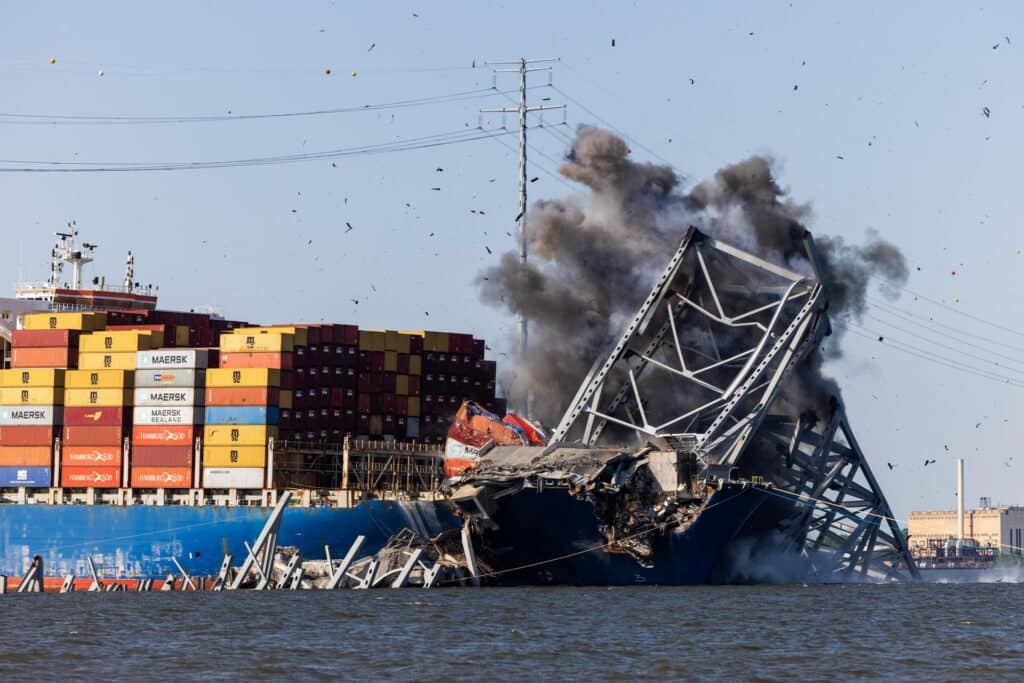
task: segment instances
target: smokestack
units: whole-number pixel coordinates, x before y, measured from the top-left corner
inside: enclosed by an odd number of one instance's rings
[[[957,458],[957,510],[958,532],[958,539],[963,540],[965,536],[965,531],[964,526],[965,522],[964,497],[964,462],[963,458]]]

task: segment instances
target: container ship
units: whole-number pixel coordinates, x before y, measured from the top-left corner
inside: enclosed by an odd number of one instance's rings
[[[192,575],[214,575],[226,555],[243,558],[278,501],[290,502],[276,540],[309,558],[336,557],[362,535],[364,552],[381,560],[397,544],[414,543],[437,561],[456,562],[476,581],[497,584],[674,584],[774,580],[890,580],[918,573],[837,397],[809,403],[781,391],[829,331],[827,289],[810,233],[798,237],[808,266],[797,272],[690,229],[633,319],[586,376],[558,425],[549,429],[509,412],[495,392],[497,364],[485,358],[486,343],[470,334],[432,331],[365,330],[350,324],[256,325],[207,312],[159,310],[154,287],[139,288],[129,254],[123,286],[111,290],[100,278],[83,288],[80,273],[95,246],[77,244],[77,232],[60,233],[48,282],[17,288],[16,298],[0,304],[0,335],[5,341],[0,390],[0,573],[18,576],[40,555],[53,582],[68,574],[83,576],[95,565],[106,579],[156,578],[183,569]],[[770,573],[779,562],[794,570],[784,576]],[[61,282],[65,264],[74,268],[70,284]]]
[[[95,245],[78,243],[77,231],[71,225],[53,248],[50,279],[17,287],[14,298],[0,301],[0,550],[0,574],[20,576],[38,553],[53,576],[85,575],[90,559],[107,578],[162,577],[174,570],[173,557],[198,575],[217,571],[225,551],[244,557],[244,541],[254,539],[281,490],[297,492],[281,532],[281,543],[297,547],[308,557],[324,554],[324,547],[347,547],[361,534],[370,550],[406,527],[431,537],[455,523],[449,510],[434,501],[443,475],[442,447],[451,418],[466,398],[503,413],[505,401],[495,397],[496,363],[485,359],[485,342],[468,334],[427,331],[366,330],[350,324],[256,326],[208,312],[175,312],[158,309],[156,287],[139,287],[129,252],[122,286],[110,286],[100,277],[83,286],[83,267],[93,259]]]

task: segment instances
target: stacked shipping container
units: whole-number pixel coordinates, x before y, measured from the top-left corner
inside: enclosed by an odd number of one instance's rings
[[[268,441],[339,442],[345,437],[442,444],[451,419],[463,400],[472,399],[494,412],[504,412],[504,401],[495,398],[495,362],[484,360],[485,343],[465,334],[358,330],[357,326],[328,324],[249,328],[200,314],[159,311],[120,311],[108,313],[28,314],[14,336],[13,365],[37,364],[32,370],[72,368],[68,373],[34,374],[24,383],[19,375],[2,375],[0,390],[17,389],[0,397],[0,463],[43,463],[44,447],[51,466],[53,436],[64,435],[61,484],[77,488],[131,486],[139,488],[257,488],[267,485],[324,485],[298,457],[283,453],[274,459],[272,478],[268,480]],[[50,485],[49,470],[8,474],[26,485]],[[22,391],[30,389],[31,412],[10,410],[22,405]],[[6,431],[11,426],[42,427],[32,434]],[[220,351],[190,348],[214,343],[219,333]],[[131,436],[130,462],[124,462],[125,438]],[[199,438],[203,438],[202,461],[196,462]],[[0,470],[0,486],[13,485]],[[17,445],[18,455],[3,450]]]
[[[161,336],[151,330],[115,330],[94,332],[81,335],[79,347],[79,369],[67,372],[65,404],[67,408],[61,463],[61,485],[65,487],[119,488],[122,484],[123,461],[127,437],[131,434],[130,408],[133,401],[134,375],[137,351],[151,348],[160,342]]]
[[[200,435],[204,414],[206,374],[211,352],[205,349],[161,348],[137,353],[137,363],[131,459],[131,486],[141,488],[193,488],[195,442]]]
[[[266,477],[269,438],[274,438],[281,408],[292,409],[291,391],[281,388],[282,372],[290,374],[295,338],[294,332],[278,332],[260,329],[243,329],[231,334],[223,334],[220,339],[220,370],[208,373],[206,395],[206,416],[203,452],[203,486],[211,488],[262,488]]]
[[[52,480],[52,472],[54,439],[60,429],[65,375],[64,369],[22,369],[0,370],[0,486],[49,487]]]

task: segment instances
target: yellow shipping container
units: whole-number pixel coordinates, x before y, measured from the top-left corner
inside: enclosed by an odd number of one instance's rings
[[[420,407],[420,398],[417,396],[410,396],[408,399],[407,415],[411,417],[419,417],[421,408]]]
[[[0,405],[11,406],[19,405],[44,406],[60,405],[63,403],[64,391],[63,387],[34,387],[30,388],[0,388]]]
[[[128,370],[68,370],[66,375],[65,384],[67,388],[82,389],[80,388],[119,389],[132,388],[134,384],[134,371]]]
[[[191,338],[190,337],[190,328],[187,326],[180,325],[175,327],[175,345],[179,347],[186,347],[190,345]]]
[[[449,352],[449,334],[442,332],[425,332],[424,337],[423,350],[434,352]]]
[[[204,445],[209,446],[266,446],[268,438],[277,438],[277,427],[262,425],[205,425],[204,430]]]
[[[384,350],[389,351],[394,351],[400,353],[409,353],[410,345],[410,335],[406,333],[390,330],[385,331],[385,346]]]
[[[203,450],[203,467],[264,467],[266,463],[266,446],[205,446]]]
[[[359,351],[383,351],[386,343],[386,332],[366,330],[359,330]]]
[[[27,330],[36,330],[59,329],[92,331],[104,329],[106,322],[106,314],[94,312],[77,312],[73,313],[32,313],[23,315],[23,328]]]
[[[145,330],[118,330],[114,331],[95,332],[90,334],[82,335],[79,342],[79,349],[81,353],[90,352],[110,353],[127,352],[133,352],[141,350],[150,350],[159,347],[163,340],[163,334],[157,331]]]
[[[409,391],[409,380],[408,375],[396,375],[396,383],[395,394],[403,396],[408,395]]]
[[[279,408],[289,410],[293,408],[293,392],[290,390],[280,390],[279,393],[278,404]]]
[[[281,334],[285,333],[294,335],[294,345],[299,346],[304,346],[308,345],[308,328],[295,326],[265,327],[253,327],[237,328],[233,330],[233,334]]]
[[[113,388],[101,389],[97,388],[89,389],[80,389],[65,389],[64,396],[65,405],[69,407],[110,406],[129,406],[133,404],[133,394],[131,390]]]
[[[80,353],[78,359],[78,365],[79,369],[108,369],[135,370],[137,366],[137,352],[130,352],[106,353]]]
[[[13,387],[57,387],[65,385],[65,369],[56,369],[42,368],[40,369],[22,369],[0,370],[0,387],[6,388]]]
[[[393,351],[384,351],[384,372],[397,372],[397,352]]]
[[[294,349],[294,335],[286,333],[248,333],[246,334],[221,334],[220,339],[220,350],[224,352],[288,352]]]
[[[418,375],[422,374],[422,357],[419,355],[411,355],[409,358],[409,375]]]
[[[258,368],[213,368],[206,371],[206,386],[211,388],[222,387],[279,387],[281,371],[276,369]]]

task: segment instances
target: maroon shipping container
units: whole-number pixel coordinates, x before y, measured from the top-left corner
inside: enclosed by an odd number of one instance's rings
[[[401,354],[401,353],[397,355],[397,374],[409,374],[409,354]]]
[[[472,339],[472,354],[475,359],[483,359],[485,355],[486,345],[485,340],[481,339]]]
[[[80,331],[74,330],[15,330],[12,334],[12,347],[35,348],[52,347],[77,348],[80,335]]]
[[[394,412],[398,415],[403,416],[407,415],[408,411],[408,396],[395,396],[395,408]]]
[[[352,325],[341,325],[341,338],[334,340],[341,343],[352,346],[358,345],[359,339],[359,331],[358,326]]]
[[[415,335],[410,338],[410,354],[416,355],[417,354],[421,354],[423,350],[423,337],[417,336]]]
[[[69,426],[118,426],[131,424],[131,409],[120,406],[109,407],[65,407],[64,412],[64,425]]]
[[[133,467],[192,467],[193,448],[189,445],[178,445],[172,446],[162,445],[136,446],[132,449],[130,462]]]
[[[418,375],[410,375],[408,381],[408,391],[409,395],[416,396],[420,395],[421,391],[421,377]]]

